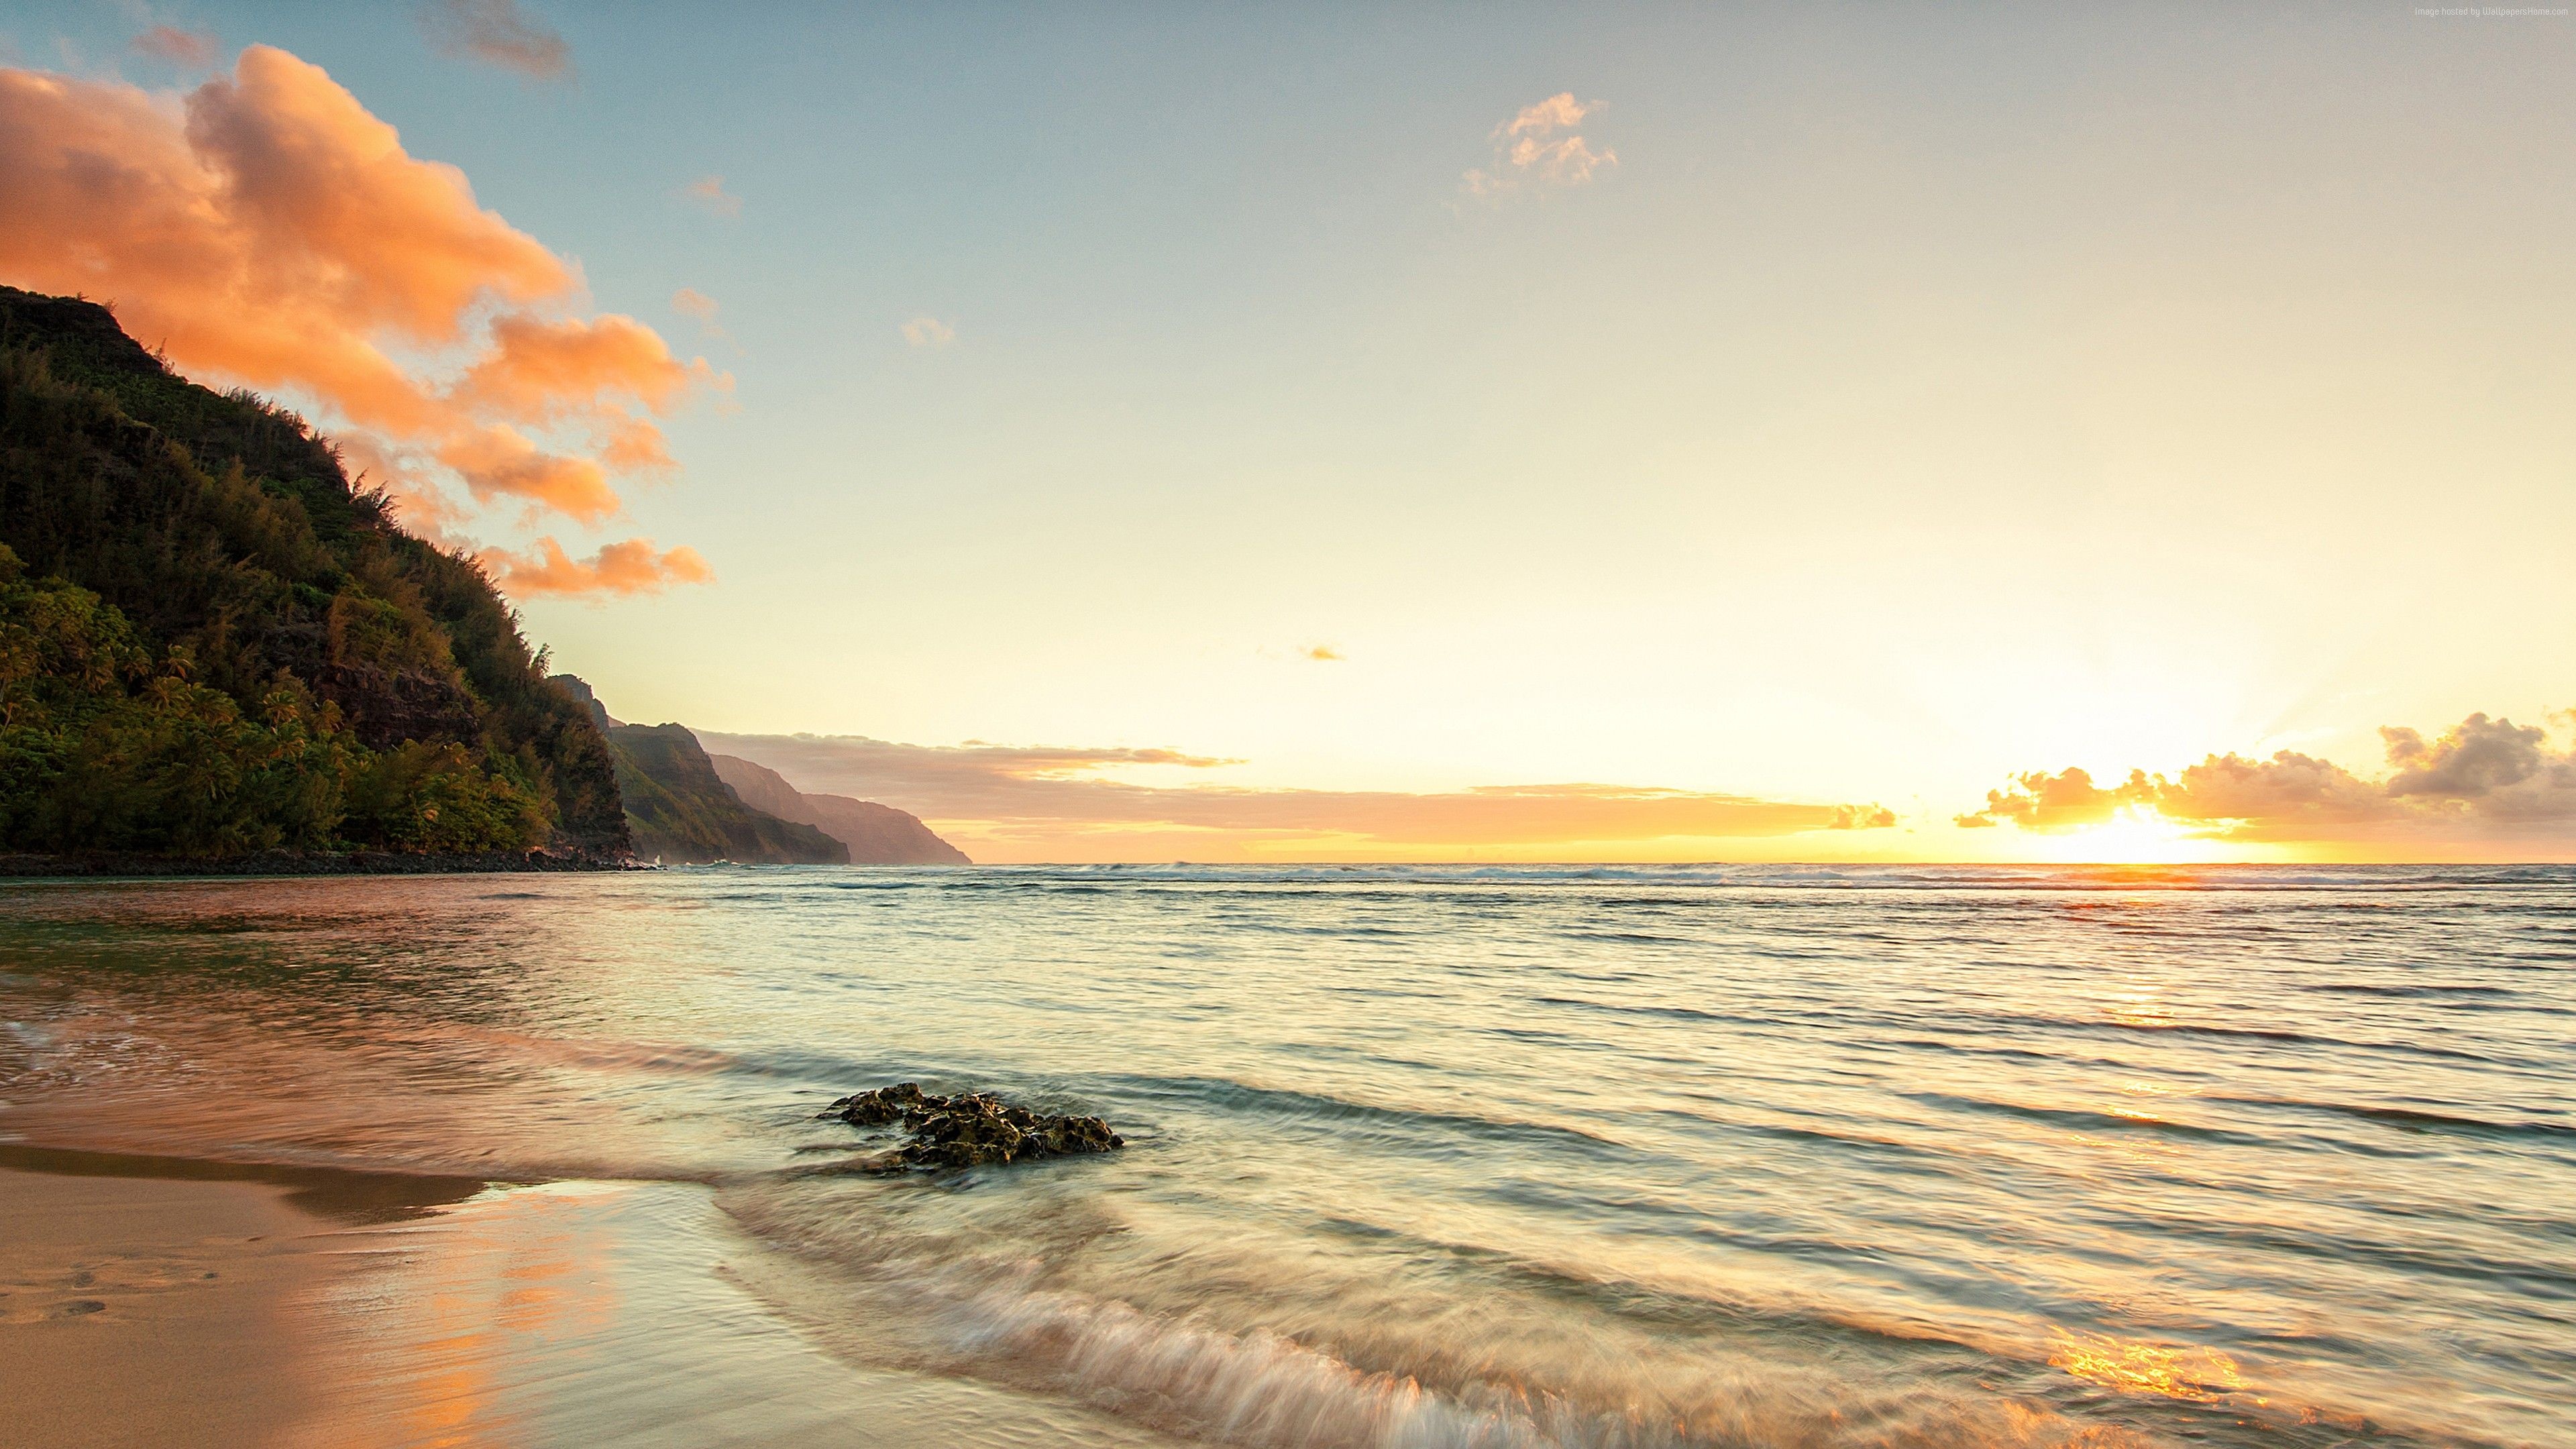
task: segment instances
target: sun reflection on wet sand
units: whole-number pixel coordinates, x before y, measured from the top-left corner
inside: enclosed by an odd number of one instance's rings
[[[821,1442],[852,1449],[1038,1442],[1092,1449],[1170,1449],[1169,1442],[1079,1411],[1029,1405],[979,1386],[877,1371],[830,1359],[732,1283],[727,1255],[748,1246],[726,1238],[703,1188],[682,1184],[572,1181],[495,1189],[421,1219],[333,1234],[334,1249],[357,1263],[307,1309],[317,1342],[331,1344],[336,1393],[292,1441],[296,1449],[462,1449],[466,1446],[801,1446]]]

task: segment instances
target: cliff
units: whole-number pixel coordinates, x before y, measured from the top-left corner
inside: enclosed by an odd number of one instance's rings
[[[0,288],[0,851],[119,852],[221,859],[264,851],[483,854],[547,850],[606,861],[630,845],[609,743],[587,709],[545,679],[510,610],[474,563],[404,531],[380,493],[354,491],[335,450],[296,416],[244,392],[218,393],[173,374],[95,303]]]
[[[849,848],[810,825],[785,819],[747,803],[722,778],[695,736],[682,725],[642,726],[616,721],[584,680],[566,673],[550,681],[604,732],[614,764],[631,836],[639,856],[677,865],[726,861],[747,864],[838,864],[850,861]]]
[[[884,804],[835,795],[806,794],[795,789],[783,776],[753,762],[725,755],[711,755],[716,773],[746,804],[783,819],[810,824],[848,847],[851,863],[901,865],[972,864],[968,857],[909,813]]]

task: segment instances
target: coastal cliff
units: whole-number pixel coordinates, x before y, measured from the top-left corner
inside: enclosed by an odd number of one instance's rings
[[[809,825],[788,821],[747,806],[721,778],[693,734],[678,723],[652,726],[626,724],[608,730],[638,855],[674,864],[728,861],[743,864],[846,864],[851,859],[847,846]]]
[[[226,861],[269,852],[619,861],[632,847],[607,738],[583,706],[547,680],[510,610],[475,563],[405,531],[381,493],[353,488],[333,447],[295,415],[245,392],[218,393],[175,375],[96,303],[0,288],[0,852]]]
[[[972,864],[966,854],[940,837],[914,815],[891,806],[844,796],[801,792],[775,771],[731,755],[710,755],[716,773],[747,805],[781,818],[811,825],[847,846],[851,863],[893,865]]]
[[[972,864],[966,857],[905,811],[845,797],[805,795],[773,771],[737,758],[708,754],[693,733],[681,725],[637,726],[613,718],[588,682],[567,673],[551,681],[583,706],[610,741],[636,849],[642,857],[671,863],[814,864]]]

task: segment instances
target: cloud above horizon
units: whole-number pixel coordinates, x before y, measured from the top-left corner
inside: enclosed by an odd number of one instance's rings
[[[571,71],[570,47],[561,35],[528,17],[513,0],[434,0],[421,8],[420,19],[434,46],[445,54],[470,59],[535,80],[550,81],[567,78]]]
[[[2017,775],[2009,789],[1990,791],[1984,808],[1955,818],[1962,828],[2010,826],[2043,833],[2077,830],[2107,822],[2126,809],[2146,809],[2210,839],[2274,843],[2506,841],[2564,837],[2576,831],[2576,749],[2554,748],[2544,727],[2521,725],[2480,712],[2430,740],[2414,728],[2391,726],[2380,729],[2388,772],[2368,780],[2333,762],[2286,749],[2260,760],[2232,753],[2210,755],[2171,778],[2138,770],[2106,788],[2080,768]]]
[[[1526,107],[1491,132],[1493,152],[1490,168],[1471,169],[1462,178],[1467,191],[1477,196],[1496,196],[1532,184],[1570,186],[1588,183],[1597,172],[1618,165],[1617,153],[1608,147],[1595,148],[1576,128],[1590,115],[1604,108],[1603,101],[1579,102],[1571,92],[1562,92]]]
[[[670,300],[672,310],[696,321],[704,334],[717,337],[727,336],[719,321],[720,305],[716,300],[695,288],[684,286],[675,290]]]
[[[212,65],[220,52],[214,35],[166,24],[156,24],[135,37],[130,45],[136,52],[166,61],[184,70],[201,70]]]
[[[740,197],[726,191],[721,174],[709,174],[698,178],[679,190],[678,195],[715,215],[733,217],[740,216],[743,203]]]
[[[1631,852],[1651,856],[1678,842],[1705,851],[1720,842],[1890,828],[1894,814],[1876,805],[1815,805],[1717,793],[1583,783],[1478,787],[1435,793],[1232,786],[1214,783],[1144,783],[1124,776],[1143,766],[1203,772],[1239,762],[1161,749],[909,745],[854,736],[744,735],[697,731],[706,748],[775,769],[802,790],[874,800],[916,813],[981,859],[1131,859],[1186,854],[1198,859],[1386,856],[1410,858]]]
[[[630,596],[659,593],[676,583],[713,582],[713,571],[695,550],[684,546],[657,553],[650,539],[637,538],[605,545],[588,560],[572,559],[552,537],[540,539],[534,549],[523,554],[497,549],[484,549],[475,557],[501,588],[515,596],[568,595],[596,598],[606,595]]]
[[[697,391],[730,387],[701,357],[682,362],[654,330],[623,314],[584,316],[578,268],[477,202],[458,168],[409,156],[395,131],[319,68],[275,47],[249,46],[234,65],[183,96],[23,69],[0,70],[0,279],[109,301],[128,330],[191,375],[318,399],[334,434],[372,464],[371,481],[389,488],[406,517],[438,537],[475,516],[445,492],[451,476],[479,506],[514,506],[524,527],[550,512],[595,527],[622,510],[613,477],[666,475],[673,468],[657,423]]]
[[[952,325],[934,316],[925,314],[908,320],[898,328],[907,343],[915,347],[943,347],[955,341],[956,333]]]

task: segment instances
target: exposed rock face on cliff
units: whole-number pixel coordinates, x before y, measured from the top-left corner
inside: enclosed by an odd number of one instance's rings
[[[848,847],[851,863],[897,865],[972,864],[964,853],[935,834],[915,816],[894,807],[839,795],[811,794],[796,790],[782,775],[752,762],[728,755],[710,755],[716,772],[746,804],[781,818],[811,824]]]
[[[551,676],[550,682],[565,690],[591,715],[597,727],[603,731],[622,726],[627,722],[611,717],[590,686],[578,676],[567,674]]]

